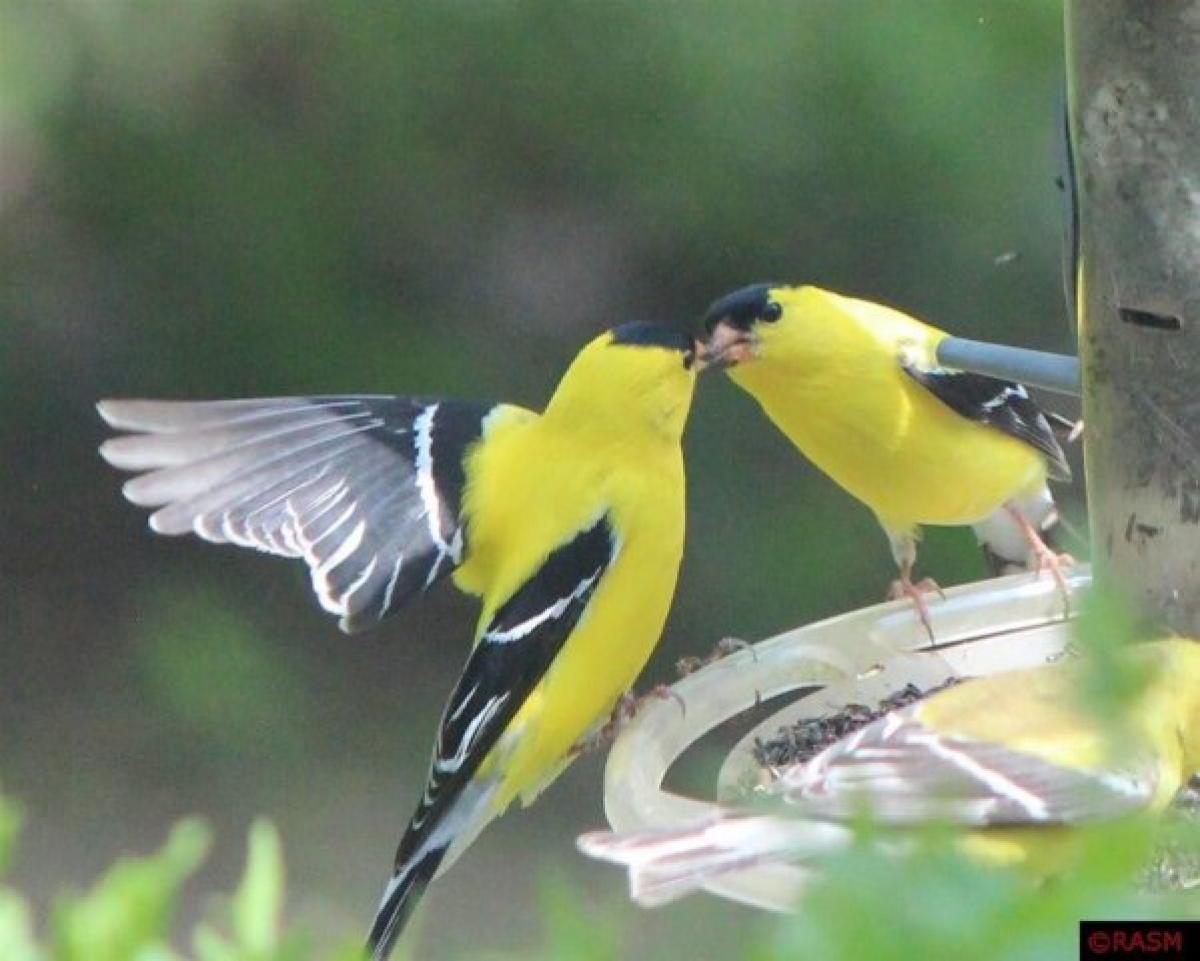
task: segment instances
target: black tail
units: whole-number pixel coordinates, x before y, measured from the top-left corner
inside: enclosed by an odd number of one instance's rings
[[[433,878],[446,853],[445,847],[425,852],[403,866],[392,879],[378,910],[369,935],[366,949],[371,961],[387,961],[390,954],[404,927],[428,885]]]

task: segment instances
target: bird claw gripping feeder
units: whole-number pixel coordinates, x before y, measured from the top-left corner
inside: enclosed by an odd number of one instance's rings
[[[942,343],[938,360],[949,367],[1010,378],[1059,392],[1083,394],[1090,527],[1098,588],[1122,598],[1148,625],[1200,636],[1200,216],[1200,98],[1194,96],[1200,59],[1200,0],[1066,0],[1067,97],[1068,301],[1077,324],[1081,360],[951,338]],[[687,676],[673,687],[688,707],[682,716],[674,703],[649,703],[622,733],[610,753],[605,780],[605,813],[617,833],[679,828],[746,811],[765,794],[762,743],[798,723],[834,716],[851,705],[884,704],[911,685],[924,692],[950,681],[1043,664],[1064,655],[1072,638],[1061,595],[1051,579],[1016,575],[952,588],[933,606],[934,644],[907,603],[880,604],[781,634]],[[724,761],[712,800],[681,796],[662,788],[669,768],[691,744],[762,701],[791,694],[792,701],[744,736]],[[702,884],[708,892],[765,909],[790,910],[812,870],[775,861],[710,876]],[[1072,612],[1093,578],[1089,567],[1079,567],[1066,580]]]

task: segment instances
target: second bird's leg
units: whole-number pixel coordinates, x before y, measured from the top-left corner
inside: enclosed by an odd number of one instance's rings
[[[915,583],[912,580],[912,569],[915,563],[917,538],[913,532],[895,533],[885,527],[899,572],[899,577],[891,584],[887,595],[889,599],[896,600],[906,597],[910,599],[931,643],[936,642],[925,594],[936,593],[944,598],[944,594],[939,584],[931,578],[926,577]]]
[[[631,690],[622,694],[612,709],[609,719],[604,723],[578,740],[571,748],[569,754],[575,756],[602,749],[612,744],[623,725],[632,718],[636,710],[637,699]]]
[[[613,707],[609,719],[597,729],[579,739],[570,749],[569,756],[576,756],[610,746],[627,723],[634,718],[647,701],[672,699],[678,703],[682,714],[686,715],[686,704],[679,694],[666,685],[659,684],[643,695],[639,696],[630,691],[623,694]]]
[[[1068,553],[1057,553],[1048,546],[1037,529],[1017,506],[1010,504],[1005,508],[1021,529],[1030,547],[1030,566],[1038,576],[1044,570],[1050,570],[1063,599],[1065,617],[1071,614],[1070,591],[1064,572],[1076,563],[1074,558]]]
[[[684,677],[693,673],[734,653],[745,650],[750,652],[753,659],[758,660],[752,644],[739,638],[728,637],[720,639],[710,653],[702,657],[696,656],[686,656],[676,661],[676,669],[679,676]]]

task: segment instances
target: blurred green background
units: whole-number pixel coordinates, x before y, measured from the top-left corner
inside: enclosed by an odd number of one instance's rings
[[[215,823],[217,843],[205,877],[228,889],[240,868],[245,830],[256,813],[274,818],[287,845],[293,916],[334,940],[364,930],[423,779],[437,711],[465,654],[474,611],[447,589],[366,637],[343,638],[308,594],[306,572],[281,561],[151,535],[94,451],[104,435],[91,404],[101,396],[213,397],[324,392],[433,393],[541,405],[575,350],[601,328],[632,318],[692,319],[727,289],[758,280],[810,281],[895,304],[964,335],[1069,351],[1062,305],[1055,133],[1061,66],[1061,8],[1049,0],[793,0],[789,2],[344,2],[289,0],[0,0],[0,502],[6,535],[0,557],[0,780],[27,812],[13,877],[43,903],[63,884],[84,885],[120,851],[151,851],[175,817],[199,811]],[[807,466],[728,382],[703,382],[688,439],[690,538],[673,617],[645,681],[670,680],[674,660],[730,634],[750,639],[879,599],[894,569],[875,520]],[[549,876],[594,903],[621,904],[621,875],[573,856],[573,835],[601,823],[599,757],[578,762],[535,808],[498,823],[432,892],[419,927],[424,957],[450,959],[479,944],[516,949],[537,939],[539,892]],[[758,917],[709,899],[663,913],[628,913],[621,950],[632,956],[690,939],[692,957],[728,957]],[[983,576],[970,531],[930,531],[920,567],[946,584]]]

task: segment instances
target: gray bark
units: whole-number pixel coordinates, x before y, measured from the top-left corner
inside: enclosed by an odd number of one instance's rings
[[[1085,457],[1094,560],[1101,589],[1123,592],[1147,619],[1200,636],[1200,0],[1066,0],[1066,36],[1070,112],[1080,216],[1079,337],[1085,424]]]

